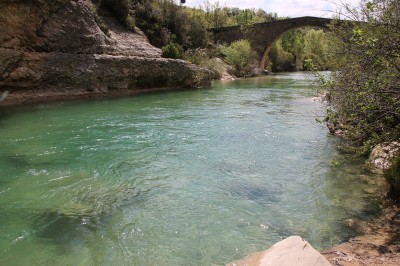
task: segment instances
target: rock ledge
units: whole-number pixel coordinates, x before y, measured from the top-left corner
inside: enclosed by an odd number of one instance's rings
[[[102,20],[110,31],[106,35],[98,25],[95,8],[91,1],[85,0],[21,1],[7,0],[0,2],[0,24],[4,30],[0,31],[0,106],[28,103],[70,98],[97,97],[112,95],[124,95],[157,90],[207,87],[211,85],[212,72],[181,60],[166,59],[161,57],[161,50],[151,45],[144,34],[138,29],[133,32],[126,29],[119,25],[114,18],[103,13]]]

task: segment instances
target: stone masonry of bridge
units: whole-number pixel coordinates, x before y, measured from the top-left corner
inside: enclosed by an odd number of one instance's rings
[[[328,29],[328,26],[332,19],[315,17],[300,17],[296,18],[278,20],[271,22],[258,23],[248,27],[234,26],[210,29],[213,35],[214,41],[217,43],[223,43],[228,44],[241,39],[246,39],[250,41],[252,47],[256,52],[259,58],[261,70],[265,68],[267,56],[272,45],[283,33],[297,28],[308,27]]]

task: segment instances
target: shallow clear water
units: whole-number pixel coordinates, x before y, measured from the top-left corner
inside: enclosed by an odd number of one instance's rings
[[[215,82],[212,89],[161,93],[124,98],[0,109],[0,265],[219,265],[241,258],[249,253],[261,250],[289,235],[301,235],[318,249],[344,241],[355,233],[342,223],[348,218],[369,219],[375,214],[377,204],[371,185],[362,181],[366,174],[362,172],[359,160],[343,160],[339,167],[331,167],[330,162],[338,156],[335,138],[329,136],[325,127],[314,120],[325,113],[322,104],[312,99],[316,93],[312,86],[312,77],[298,73],[227,82]]]

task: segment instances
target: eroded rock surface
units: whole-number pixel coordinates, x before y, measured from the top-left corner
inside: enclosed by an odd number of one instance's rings
[[[393,141],[395,142],[386,142],[378,145],[372,150],[368,161],[370,165],[376,169],[380,170],[384,170],[389,168],[391,165],[391,159],[392,159],[396,156],[400,155],[400,142]]]
[[[262,252],[252,254],[244,259],[229,264],[226,266],[331,266],[327,259],[319,253],[305,240],[298,236],[291,236],[277,243],[270,248]]]
[[[2,0],[0,4],[0,24],[2,29],[0,33],[0,95],[7,91],[8,95],[0,105],[9,105],[19,103],[45,101],[49,99],[64,99],[73,97],[133,94],[146,90],[157,90],[169,88],[204,87],[210,85],[212,74],[207,70],[201,69],[184,61],[161,58],[161,51],[149,43],[145,35],[138,29],[134,32],[125,29],[109,16],[101,17],[110,31],[106,34],[100,29],[94,6],[90,0],[56,0],[52,1],[32,0]]]

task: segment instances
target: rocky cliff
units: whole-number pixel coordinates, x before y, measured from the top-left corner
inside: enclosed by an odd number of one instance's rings
[[[129,95],[144,91],[171,88],[202,87],[210,85],[212,73],[181,60],[176,60],[161,58],[161,50],[150,45],[145,35],[138,29],[134,32],[127,30],[116,22],[114,18],[106,15],[102,16],[100,21],[94,5],[88,0],[0,0],[0,23],[1,27],[0,36],[0,95],[7,91],[8,95],[0,105],[8,105],[29,102],[34,102],[80,97],[94,97],[102,95]],[[102,22],[108,27],[108,32],[103,32]]]

